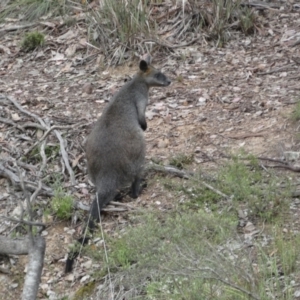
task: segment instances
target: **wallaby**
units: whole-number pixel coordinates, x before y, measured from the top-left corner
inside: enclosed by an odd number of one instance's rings
[[[104,110],[87,139],[85,146],[88,168],[88,172],[96,189],[96,198],[93,202],[90,209],[88,227],[92,233],[95,223],[99,221],[99,214],[103,207],[113,200],[117,194],[119,189],[131,183],[131,196],[136,199],[139,195],[141,178],[145,159],[145,141],[143,132],[147,127],[145,112],[148,101],[148,92],[150,87],[162,87],[170,85],[171,81],[160,71],[154,68],[150,64],[150,55],[145,59],[140,61],[139,67],[139,71],[132,80],[125,84],[116,95],[115,94]],[[70,272],[72,269],[73,260],[79,253],[72,253],[67,260],[65,272]],[[86,245],[87,239],[82,238],[78,240]]]

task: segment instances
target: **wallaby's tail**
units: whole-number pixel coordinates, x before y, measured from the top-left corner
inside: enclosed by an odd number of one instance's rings
[[[89,215],[87,221],[87,225],[84,230],[82,237],[77,240],[79,244],[75,246],[75,248],[68,253],[68,257],[66,261],[65,268],[65,273],[68,273],[72,271],[74,262],[80,253],[81,247],[85,246],[89,242],[90,236],[94,232],[96,225],[100,220],[100,213],[103,207],[107,204],[114,199],[116,192],[112,190],[104,190],[96,192],[96,197],[93,202],[90,209]]]

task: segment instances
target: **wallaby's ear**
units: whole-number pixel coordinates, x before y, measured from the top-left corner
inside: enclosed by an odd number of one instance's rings
[[[141,71],[146,72],[148,68],[148,63],[144,60],[142,60],[141,59],[140,64],[139,66]]]

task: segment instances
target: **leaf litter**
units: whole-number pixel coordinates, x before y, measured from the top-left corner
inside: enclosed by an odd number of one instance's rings
[[[234,36],[223,48],[217,48],[208,43],[199,42],[164,53],[156,53],[153,62],[172,78],[172,85],[166,90],[153,89],[150,93],[150,101],[146,114],[149,128],[146,132],[148,160],[154,157],[166,161],[177,153],[194,154],[193,167],[209,168],[229,150],[236,153],[242,148],[255,155],[281,159],[289,152],[298,152],[300,142],[294,138],[299,129],[287,119],[299,97],[299,47],[296,43],[300,37],[296,29],[300,26],[299,9],[291,12],[284,10],[266,12],[259,33],[247,37],[235,31]],[[111,97],[136,71],[136,62],[104,70],[102,66],[103,57],[97,50],[86,43],[87,32],[83,27],[61,30],[56,22],[40,22],[41,28],[50,28],[54,31],[47,33],[45,47],[30,53],[21,53],[19,45],[23,35],[22,30],[15,33],[9,31],[4,35],[0,35],[0,94],[13,96],[25,109],[58,126],[70,126],[69,130],[63,130],[68,153],[77,177],[77,185],[71,186],[68,176],[64,171],[64,187],[69,187],[76,197],[76,201],[89,205],[93,194],[87,178],[83,150],[84,140],[92,126]],[[0,161],[11,164],[10,158],[21,157],[29,146],[42,136],[41,132],[25,125],[34,121],[0,97],[0,118],[13,121],[13,125],[0,121],[0,140],[1,146]],[[63,263],[69,242],[73,239],[67,223],[58,223],[48,229],[45,264],[41,288],[47,295],[58,294],[67,287],[63,279]],[[166,191],[147,189],[137,201],[128,200],[133,207],[146,206],[168,209],[174,200]],[[0,203],[1,215],[5,211],[12,212],[15,208],[16,197],[21,197],[20,191],[11,196],[6,179],[0,177]],[[105,233],[112,234],[116,227],[126,226],[126,211],[104,215]],[[85,270],[92,266],[81,258],[79,275],[72,275],[65,280],[74,284],[74,279],[85,280]],[[257,228],[250,222],[245,220],[244,234],[250,238],[257,233]],[[291,205],[295,227],[299,227],[300,206],[296,202]],[[17,288],[12,281],[9,296],[6,288],[1,292],[11,299],[16,298]],[[47,172],[61,172],[60,162],[53,160]],[[34,164],[31,170],[25,174],[34,181]],[[53,135],[49,134],[48,143],[58,144]],[[1,225],[0,229],[2,233],[10,229],[9,225]],[[11,197],[11,204],[5,205],[2,200]],[[45,196],[40,195],[40,200],[46,203]],[[27,133],[20,134],[19,126]],[[14,25],[7,20],[7,26]],[[296,155],[296,165],[300,161]]]

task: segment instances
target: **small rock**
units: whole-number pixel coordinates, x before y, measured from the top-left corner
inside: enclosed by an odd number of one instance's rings
[[[300,290],[298,290],[294,292],[294,297],[300,297]]]
[[[75,277],[74,278],[74,274],[68,274],[65,278],[66,281],[73,282]]]
[[[9,286],[13,289],[14,289],[18,287],[20,285],[18,283],[14,283]]]
[[[47,231],[43,231],[41,234],[41,236],[47,236],[48,234],[48,232]]]
[[[83,283],[87,281],[90,277],[90,275],[86,275],[82,277],[80,281],[80,283]]]
[[[90,269],[92,265],[92,260],[88,260],[88,261],[82,264],[83,267],[87,269]]]
[[[157,145],[158,148],[167,148],[169,144],[169,140],[165,139],[167,140],[159,140],[158,144]]]
[[[93,90],[93,87],[91,83],[88,83],[84,85],[83,88],[83,92],[87,94],[92,94]]]
[[[200,105],[201,106],[206,104],[207,100],[206,98],[202,97],[201,96],[198,100],[198,105]]]
[[[289,151],[285,151],[287,152],[284,152],[284,156],[287,161],[294,161],[298,159],[299,159],[300,155],[300,152]]]

